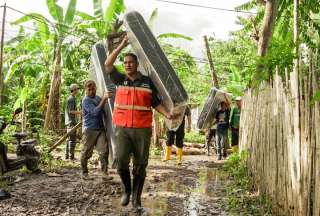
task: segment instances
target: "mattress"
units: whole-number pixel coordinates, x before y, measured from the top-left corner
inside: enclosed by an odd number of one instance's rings
[[[197,127],[200,129],[207,129],[211,127],[215,120],[215,118],[216,114],[219,109],[220,106],[219,106],[221,102],[226,102],[225,96],[225,92],[216,88],[212,88],[210,91],[203,108],[199,116],[197,123]],[[230,95],[226,93],[226,95],[230,100]]]
[[[168,60],[143,18],[137,11],[128,12],[124,17],[124,24],[127,32],[128,38],[134,52],[138,56],[139,62],[139,70],[143,74],[150,77],[157,89],[165,107],[177,117],[172,121],[166,121],[168,128],[175,131],[179,126],[184,117],[184,112],[188,102],[188,96],[182,84]]]
[[[92,47],[91,58],[91,63],[90,67],[89,78],[95,81],[97,86],[97,95],[102,96],[105,91],[111,91],[113,96],[109,98],[104,108],[105,114],[103,120],[105,128],[107,132],[107,136],[109,145],[109,161],[113,163],[113,155],[115,151],[114,132],[114,127],[112,123],[112,112],[114,107],[114,103],[116,87],[111,80],[109,76],[105,71],[104,65],[107,55],[107,49],[103,42],[98,42]]]

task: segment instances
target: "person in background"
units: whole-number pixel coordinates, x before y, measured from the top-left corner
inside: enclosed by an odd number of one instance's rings
[[[99,156],[102,174],[105,180],[110,180],[113,178],[108,175],[108,159],[109,153],[108,142],[105,129],[103,123],[103,117],[104,111],[103,109],[106,103],[108,98],[111,97],[111,93],[107,92],[101,98],[96,95],[96,85],[94,81],[90,80],[85,82],[85,89],[86,95],[82,101],[83,123],[83,145],[81,153],[81,162],[82,174],[84,178],[88,177],[88,161],[92,155],[95,146]]]
[[[234,152],[238,152],[239,136],[239,128],[240,120],[241,108],[242,102],[241,97],[236,97],[236,106],[232,108],[230,118],[230,126],[232,135],[231,138],[232,151]]]
[[[209,157],[210,153],[210,146],[213,147],[214,147],[211,143],[214,141],[215,143],[215,140],[212,139],[215,139],[216,135],[216,130],[217,126],[216,122],[213,122],[210,128],[205,131],[206,133],[206,143],[205,147],[207,148],[207,154]]]
[[[227,156],[226,149],[226,145],[227,141],[229,124],[230,110],[230,105],[231,103],[228,97],[224,93],[225,101],[221,102],[220,105],[220,109],[216,114],[216,120],[217,124],[216,137],[217,155],[217,159],[220,160],[222,159],[222,153],[225,158]]]
[[[65,114],[65,123],[67,127],[67,132],[69,132],[78,122],[77,116],[81,116],[81,111],[78,111],[77,106],[77,101],[76,97],[78,93],[79,88],[77,84],[71,84],[69,88],[71,94],[68,98],[66,103]],[[76,131],[72,132],[74,133],[69,134],[66,145],[65,158],[65,159],[69,159],[74,160],[74,154],[77,141]]]
[[[188,105],[185,110],[184,116],[182,121],[179,127],[176,131],[172,130],[167,130],[167,134],[166,132],[167,137],[166,148],[165,152],[165,156],[164,161],[167,161],[171,159],[171,156],[172,146],[175,142],[177,149],[176,153],[177,157],[177,164],[180,165],[182,164],[183,147],[185,132],[185,117],[187,117],[187,123],[188,121],[187,128],[187,132],[190,132],[191,128],[191,111]]]
[[[143,75],[137,70],[139,65],[137,56],[131,52],[124,55],[124,66],[125,74],[119,72],[114,65],[117,57],[120,53],[122,49],[128,45],[128,39],[126,35],[117,48],[110,53],[105,62],[105,68],[113,83],[117,86],[113,116],[113,122],[115,125],[115,143],[116,147],[115,152],[115,158],[117,165],[117,170],[122,182],[124,189],[121,199],[121,205],[124,206],[128,205],[132,191],[132,205],[135,211],[141,211],[141,196],[146,175],[146,168],[148,164],[149,152],[152,130],[152,107],[169,119],[173,119],[173,115],[169,113],[161,102],[157,90],[149,77]],[[129,166],[131,154],[133,157],[133,186],[131,189],[131,180]]]

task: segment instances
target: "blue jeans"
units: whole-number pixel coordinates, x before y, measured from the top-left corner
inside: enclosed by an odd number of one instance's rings
[[[229,131],[225,130],[227,131],[217,131],[216,135],[216,139],[217,151],[218,156],[221,156],[222,154],[222,150],[224,149],[226,140],[227,138],[227,132]]]

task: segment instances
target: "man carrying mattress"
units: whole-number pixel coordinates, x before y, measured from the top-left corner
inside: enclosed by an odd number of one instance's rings
[[[149,148],[151,139],[152,115],[152,107],[169,119],[172,119],[172,115],[168,112],[162,104],[158,96],[156,88],[150,78],[141,74],[137,69],[139,64],[136,55],[132,53],[125,54],[124,63],[125,74],[120,73],[114,66],[114,63],[121,50],[128,45],[128,39],[126,35],[120,44],[107,58],[105,62],[105,68],[111,79],[117,86],[113,116],[113,122],[115,125],[115,141],[116,147],[115,154],[115,158],[117,165],[117,170],[124,187],[124,192],[121,198],[121,204],[124,206],[128,205],[132,191],[132,204],[134,208],[141,209],[141,195],[146,174],[146,168],[148,164]],[[131,180],[129,167],[130,157],[131,153],[133,156],[133,168],[132,172],[133,178],[133,186],[131,190]]]

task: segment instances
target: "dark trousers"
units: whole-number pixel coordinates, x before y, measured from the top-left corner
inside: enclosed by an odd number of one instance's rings
[[[129,171],[130,156],[133,155],[133,175],[138,175],[145,176],[145,170],[148,164],[149,153],[149,149],[151,140],[151,128],[131,128],[115,127],[115,141],[116,145],[115,154],[115,160],[117,164],[117,168],[118,172]]]
[[[166,144],[167,146],[171,146],[175,143],[178,148],[182,148],[183,147],[183,143],[185,134],[184,130],[185,125],[184,120],[176,131],[171,130],[167,130],[167,140]]]
[[[239,129],[237,128],[231,128],[232,133],[231,142],[232,146],[234,146],[238,145],[239,141]]]
[[[217,130],[216,134],[216,138],[217,152],[218,156],[221,156],[222,154],[226,149],[227,137],[228,133],[227,129],[226,131],[221,131]]]
[[[70,155],[70,159],[74,159],[74,153],[76,145],[77,138],[76,133],[76,131],[75,131],[73,132],[69,135],[69,136],[67,140],[66,146],[65,153],[66,158],[68,159]],[[71,130],[71,129],[76,125],[72,123],[67,126],[67,132]]]
[[[132,201],[134,206],[141,206],[141,196],[145,178],[146,176],[146,168],[148,164],[150,141],[151,143],[151,128],[131,128],[115,127],[115,141],[116,145],[115,152],[115,161],[117,165],[117,170],[120,177],[126,193],[131,193],[131,180],[129,168],[130,158],[131,154],[133,157],[133,168],[132,172],[133,176],[133,186]]]
[[[99,155],[100,163],[102,172],[107,172],[108,168],[108,157],[109,155],[108,142],[105,131],[103,130],[99,130],[85,129],[83,133],[83,144],[81,154],[81,166],[83,173],[88,173],[88,169],[87,167],[88,161],[91,157],[93,153],[94,147],[95,147]]]

